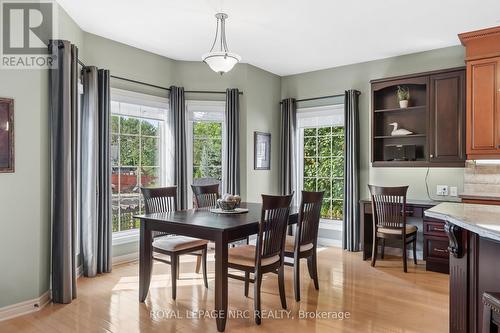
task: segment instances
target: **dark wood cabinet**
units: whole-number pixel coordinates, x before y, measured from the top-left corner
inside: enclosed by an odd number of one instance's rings
[[[458,166],[464,166],[465,157],[465,137],[463,129],[465,125],[465,70],[461,70],[452,72],[430,76],[430,99],[429,122],[429,161],[432,163],[457,163]]]
[[[465,161],[465,68],[453,68],[443,70],[375,80],[371,80],[372,88],[372,164],[375,168],[379,166],[410,167],[464,167]],[[408,88],[410,93],[410,103],[408,108],[399,108],[396,96],[397,86],[404,86]],[[411,151],[412,158],[395,160],[388,152],[392,150],[399,149]],[[391,136],[391,123],[398,123],[399,128],[405,128],[413,133],[409,135],[399,136]]]
[[[462,43],[466,48],[467,78],[467,98],[466,109],[467,116],[466,120],[467,126],[467,159],[493,159],[500,158],[500,35],[500,27],[487,29],[462,34],[458,35]]]
[[[425,217],[423,222],[424,232],[424,258],[426,262],[426,270],[443,273],[449,273],[449,262],[448,239],[444,227],[445,223],[439,220]]]

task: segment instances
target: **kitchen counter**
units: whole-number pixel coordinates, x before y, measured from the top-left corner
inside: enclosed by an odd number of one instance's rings
[[[500,206],[490,205],[471,204],[461,203],[453,203],[447,202],[445,203],[441,203],[425,211],[426,216],[434,218],[448,222],[477,234],[482,237],[483,237],[500,242]]]
[[[500,206],[496,205],[459,203],[441,203],[425,211],[425,215],[445,222],[445,231],[448,237],[449,269],[450,275],[449,332],[454,333],[476,333],[483,332],[483,312],[482,295],[486,292],[500,292]]]

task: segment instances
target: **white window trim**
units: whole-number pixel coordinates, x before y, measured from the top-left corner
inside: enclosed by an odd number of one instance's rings
[[[191,189],[191,185],[193,181],[193,176],[192,172],[193,168],[193,136],[192,138],[193,125],[192,114],[195,112],[222,112],[224,115],[222,127],[222,188],[225,188],[223,183],[226,173],[226,148],[226,126],[227,122],[225,118],[225,101],[210,101],[188,100],[186,103],[186,113],[187,119],[186,123],[187,151],[187,165],[188,169],[187,171],[188,193],[188,208],[192,208],[192,200],[193,194]]]
[[[297,124],[296,139],[297,145],[296,149],[297,163],[297,167],[296,182],[298,190],[295,198],[297,207],[299,206],[301,201],[301,191],[303,188],[303,177],[302,177],[304,166],[302,157],[304,153],[303,151],[304,129],[308,127],[308,126],[299,127],[300,119],[322,116],[328,112],[329,114],[334,113],[339,115],[344,113],[344,104],[336,104],[332,105],[328,105],[315,107],[297,108]],[[342,220],[320,219],[320,229],[339,230],[342,226]]]
[[[169,102],[168,98],[134,92],[115,88],[111,88],[111,100],[118,102],[144,106],[154,108],[160,108],[166,110],[164,116],[147,114],[144,118],[153,119],[163,121],[164,126],[161,127],[160,137],[162,138],[160,143],[161,147],[160,152],[160,170],[168,171],[166,168],[167,160],[171,159],[171,153],[170,149],[166,148],[170,140],[167,139],[169,129],[168,118]],[[139,229],[131,229],[112,233],[112,246],[136,242],[139,242]],[[163,185],[171,178],[162,172],[160,176],[160,181]],[[117,114],[133,116],[137,117],[137,114],[128,114],[125,112],[120,112]]]

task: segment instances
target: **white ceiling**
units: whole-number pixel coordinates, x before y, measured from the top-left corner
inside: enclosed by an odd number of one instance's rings
[[[215,34],[215,13],[222,10],[230,15],[226,23],[228,47],[231,51],[239,54],[245,62],[282,76],[450,46],[459,44],[457,33],[500,25],[500,0],[259,0],[84,0],[57,0],[61,5],[80,26],[85,31],[178,60],[200,61],[201,55],[209,50]]]

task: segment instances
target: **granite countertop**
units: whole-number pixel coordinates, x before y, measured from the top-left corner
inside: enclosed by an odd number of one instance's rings
[[[500,200],[500,193],[483,193],[481,194],[469,192],[464,192],[459,194],[459,197],[465,199],[485,200],[496,201]]]
[[[498,241],[500,241],[500,206],[496,205],[469,204],[461,203],[453,203],[447,202],[445,203],[441,203],[425,211],[426,216],[446,221],[453,224],[475,233],[482,237]]]

